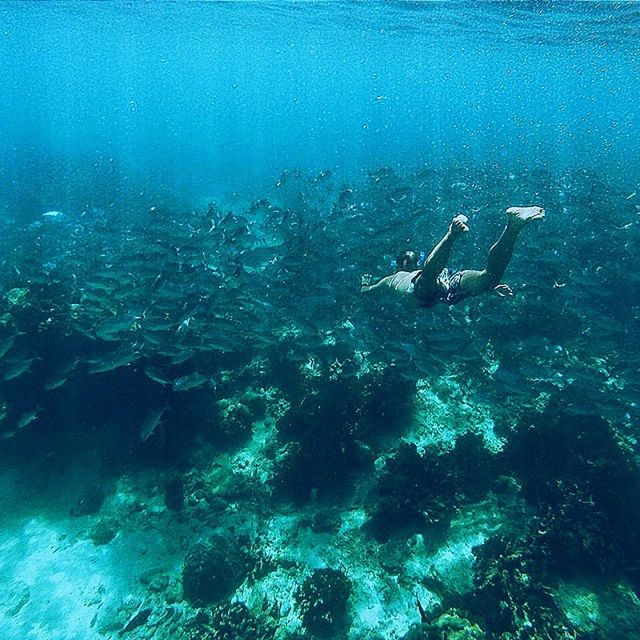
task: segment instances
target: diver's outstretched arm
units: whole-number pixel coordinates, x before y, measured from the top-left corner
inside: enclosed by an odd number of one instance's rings
[[[389,284],[395,275],[393,274],[384,277],[377,282],[373,284],[369,284],[369,276],[363,276],[361,286],[361,292],[368,292],[372,290],[376,289],[382,286],[389,286]]]
[[[372,291],[380,287],[390,287],[392,281],[396,274],[392,272],[392,274],[384,277],[379,280],[373,284],[371,284],[371,276],[367,275],[362,277],[362,281],[360,285],[360,292],[365,293],[368,291]]]
[[[450,224],[447,232],[431,251],[425,261],[420,278],[416,281],[416,293],[421,297],[425,299],[432,298],[436,293],[438,289],[438,277],[446,266],[450,256],[454,241],[463,233],[468,232],[469,228],[467,224],[468,218],[462,214],[455,216]]]

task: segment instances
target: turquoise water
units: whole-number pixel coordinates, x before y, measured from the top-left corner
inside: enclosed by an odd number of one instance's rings
[[[314,640],[567,640],[636,640],[640,609],[640,404],[640,277],[637,270],[640,234],[640,4],[616,2],[1,2],[0,7],[0,603],[1,639]],[[361,291],[361,284],[395,274],[400,251],[429,252],[440,239],[451,252],[434,295],[386,290]],[[497,296],[490,283],[470,297],[453,298],[458,269],[489,269],[488,250],[500,236],[505,257]],[[527,204],[545,208],[524,224],[504,209]],[[466,216],[468,234],[449,226],[459,212]]]
[[[263,191],[285,167],[316,170],[331,168],[344,177],[386,164],[414,167],[426,161],[494,162],[551,168],[588,165],[637,178],[638,132],[638,7],[633,3],[615,2],[421,3],[263,2],[159,3],[6,3],[1,6],[2,38],[2,161],[10,166],[14,150],[32,149],[38,156],[52,154],[70,161],[79,153],[102,153],[113,157],[126,168],[193,196],[209,197],[213,188]]]

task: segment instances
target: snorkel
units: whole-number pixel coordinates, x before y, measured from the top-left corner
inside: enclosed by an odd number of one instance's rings
[[[396,271],[412,271],[420,269],[424,266],[426,255],[425,251],[421,250],[419,256],[414,250],[406,250],[401,253],[391,265]]]

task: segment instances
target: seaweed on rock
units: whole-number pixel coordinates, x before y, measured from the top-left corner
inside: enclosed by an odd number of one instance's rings
[[[348,614],[348,602],[352,589],[350,580],[343,571],[331,568],[315,569],[303,582],[294,594],[300,611],[304,627],[311,637],[341,637],[345,635],[350,625]]]
[[[257,618],[244,603],[238,602],[231,603],[225,602],[214,606],[206,620],[204,616],[198,616],[195,621],[191,623],[186,633],[187,640],[273,640],[276,629],[272,623]]]

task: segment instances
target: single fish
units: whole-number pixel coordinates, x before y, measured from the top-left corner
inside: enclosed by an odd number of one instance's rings
[[[68,379],[66,374],[64,374],[53,378],[44,384],[44,389],[48,391],[54,390],[60,388],[66,383]]]
[[[113,283],[103,282],[87,281],[84,285],[85,289],[101,292],[108,293],[112,293],[117,288],[117,284]]]
[[[144,343],[152,346],[153,347],[161,347],[166,340],[166,336],[162,335],[156,335],[146,330],[143,334]]]
[[[126,314],[128,315],[110,318],[102,322],[100,326],[96,330],[96,335],[105,340],[111,341],[118,340],[122,337],[121,334],[136,329],[141,318],[142,317],[131,314]]]
[[[160,384],[165,385],[171,384],[171,380],[167,378],[163,375],[161,371],[154,367],[149,365],[144,368],[145,375],[155,382]]]
[[[140,430],[140,438],[142,442],[146,442],[155,432],[156,428],[162,423],[162,419],[167,407],[164,407],[153,409],[144,420]]]
[[[41,409],[40,407],[36,407],[30,411],[23,414],[20,418],[17,423],[17,429],[21,429],[27,426],[37,420],[39,416]]]
[[[72,355],[59,367],[58,374],[68,374],[76,368],[80,362],[79,356]]]
[[[152,612],[152,607],[147,607],[142,609],[141,609],[134,613],[121,630],[119,635],[129,632],[146,623],[150,616]]]
[[[198,372],[195,372],[178,378],[173,381],[172,387],[174,391],[182,392],[199,388],[212,383],[212,380],[207,376]]]
[[[18,378],[29,371],[30,371],[34,358],[21,360],[10,365],[2,374],[2,379],[5,381],[9,381]]]
[[[183,350],[173,354],[171,362],[175,365],[183,364],[189,360],[193,356],[193,352],[190,350]]]
[[[124,366],[127,366],[140,359],[141,355],[138,351],[132,351],[126,350],[124,351],[117,351],[110,354],[103,358],[90,361],[89,372],[90,374],[108,372]]]
[[[3,340],[0,344],[0,359],[2,358],[10,351],[14,344],[15,340],[15,336],[11,336],[8,338]]]

